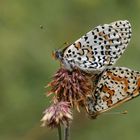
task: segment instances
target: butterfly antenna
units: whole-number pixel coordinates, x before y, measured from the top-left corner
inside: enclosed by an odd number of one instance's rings
[[[122,111],[118,111],[114,112],[106,112],[103,114],[108,115],[117,115],[118,114],[119,115],[124,114],[122,115],[127,114],[128,114],[128,111],[126,110]]]
[[[40,27],[41,30],[45,32],[46,32],[47,28],[46,30],[46,27],[41,24]]]
[[[64,42],[59,48],[59,50],[60,50],[68,46],[70,44],[68,42]]]

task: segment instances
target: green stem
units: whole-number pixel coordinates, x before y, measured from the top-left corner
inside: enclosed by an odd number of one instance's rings
[[[64,140],[68,140],[69,138],[69,130],[70,130],[69,126],[66,126],[64,129]]]
[[[60,123],[58,126],[58,134],[59,140],[62,140],[61,127]]]

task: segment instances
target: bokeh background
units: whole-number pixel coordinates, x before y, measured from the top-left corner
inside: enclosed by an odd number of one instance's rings
[[[41,123],[40,120],[42,116],[42,113],[49,104],[49,98],[46,98],[44,86],[50,81],[52,76],[59,67],[59,63],[51,58],[51,54],[53,50],[64,46],[64,42],[68,42],[71,43],[90,30],[94,27],[100,24],[109,23],[116,20],[122,19],[126,19],[130,21],[132,25],[133,33],[132,39],[125,53],[117,63],[118,66],[125,66],[136,70],[140,70],[140,11],[140,0],[59,0],[0,0],[0,140],[57,140],[57,131],[46,128],[40,128]],[[74,120],[71,129],[71,139],[76,140],[103,140],[101,139],[108,140],[125,140],[140,139],[140,97],[133,100],[122,105],[121,107],[114,109],[110,115],[102,115],[95,120],[91,120],[82,112],[80,113],[74,112]],[[119,112],[124,110],[128,110],[128,115],[118,115],[113,112]]]

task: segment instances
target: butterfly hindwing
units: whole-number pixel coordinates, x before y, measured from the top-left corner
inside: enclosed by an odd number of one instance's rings
[[[139,95],[140,93],[140,72],[134,71],[124,67],[114,67],[108,69],[103,72],[98,82],[94,92],[93,93],[93,97],[92,97],[87,100],[88,110],[89,114],[91,114],[95,115],[100,114],[115,107],[120,104],[125,102]]]

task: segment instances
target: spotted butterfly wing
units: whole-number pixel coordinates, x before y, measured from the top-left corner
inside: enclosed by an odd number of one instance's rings
[[[101,74],[101,75],[98,82],[94,92],[93,93],[92,97],[89,97],[87,100],[87,107],[88,113],[92,116],[96,116],[113,108],[135,97],[139,95],[140,93],[140,72],[134,71],[124,67],[115,67],[107,69]]]
[[[67,47],[63,50],[59,52],[57,52],[57,58],[60,59],[65,68],[72,70],[75,67],[77,67],[81,69],[81,70],[88,71],[96,72],[104,70],[108,66],[113,65],[123,53],[127,46],[130,40],[131,36],[131,27],[130,23],[126,20],[123,21],[119,20],[121,21],[117,21],[110,24],[106,24],[95,27],[94,29],[87,33],[79,39],[73,44]]]

